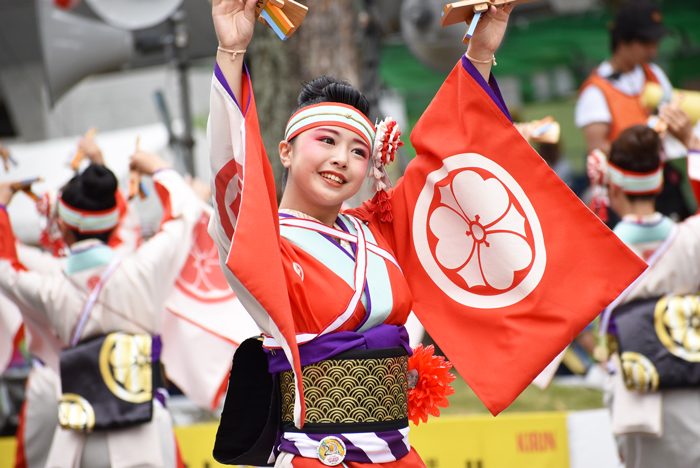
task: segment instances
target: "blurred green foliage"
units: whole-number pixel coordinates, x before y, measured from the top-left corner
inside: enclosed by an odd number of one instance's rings
[[[583,172],[586,152],[583,136],[573,123],[575,92],[570,96],[542,102],[535,102],[532,81],[533,74],[551,71],[556,68],[569,68],[576,87],[580,86],[596,65],[609,57],[610,43],[608,28],[613,18],[605,9],[579,15],[542,17],[528,20],[520,19],[512,24],[497,55],[499,65],[493,69],[497,77],[519,77],[524,105],[522,109],[510,109],[523,121],[542,118],[551,114],[562,126],[563,152],[571,161],[577,171]],[[658,63],[665,70],[675,87],[700,90],[700,0],[675,0],[663,2],[662,9],[665,25],[673,32],[661,42]],[[384,84],[399,91],[405,98],[411,130],[447,76],[427,68],[414,58],[404,44],[386,44],[381,51],[380,73]],[[411,158],[416,153],[408,141],[405,148]]]

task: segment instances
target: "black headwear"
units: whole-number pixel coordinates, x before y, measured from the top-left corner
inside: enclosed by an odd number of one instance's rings
[[[616,17],[615,23],[613,27],[612,34],[624,40],[628,39],[659,40],[668,33],[662,22],[662,14],[657,6],[645,0],[631,1],[624,5]]]
[[[87,211],[102,211],[111,209],[115,207],[117,203],[115,195],[118,185],[117,179],[113,173],[103,165],[95,164],[91,164],[83,173],[73,177],[63,189],[61,197],[64,203],[74,208]]]

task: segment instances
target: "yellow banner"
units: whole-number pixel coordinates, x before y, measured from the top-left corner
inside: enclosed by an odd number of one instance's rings
[[[427,424],[422,423],[417,427],[412,427],[409,435],[410,443],[418,452],[428,468],[515,468],[566,468],[570,467],[566,416],[564,412],[553,413],[531,413],[516,415],[502,415],[496,418],[489,415],[481,416],[431,418]]]
[[[409,437],[412,446],[418,451],[428,468],[570,468],[566,420],[567,412],[546,413],[528,413],[513,415],[504,415],[494,418],[488,415],[480,416],[431,418],[427,424],[422,423],[417,427],[412,426]],[[175,431],[183,458],[188,468],[207,468],[222,467],[213,458],[212,453],[217,427],[214,423],[177,427]],[[13,466],[15,443],[13,438],[0,438],[0,468]]]
[[[16,445],[14,437],[2,437],[0,440],[0,468],[9,468],[14,467]]]
[[[566,412],[530,413],[515,415],[502,415],[497,418],[490,416],[451,417],[431,418],[428,424],[421,423],[417,428],[412,426],[409,437],[411,444],[419,453],[428,468],[514,468],[566,468],[570,467],[566,417]],[[189,468],[202,468],[220,466],[211,455],[217,426],[209,424],[175,428],[183,457]]]

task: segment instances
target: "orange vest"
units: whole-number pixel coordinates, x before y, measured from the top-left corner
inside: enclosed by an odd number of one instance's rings
[[[596,69],[582,85],[581,90],[582,92],[587,86],[594,85],[600,89],[605,97],[611,114],[610,130],[607,139],[611,143],[618,137],[621,132],[630,127],[636,125],[645,124],[650,114],[650,110],[641,103],[641,93],[630,96],[617,89],[608,79],[602,77],[598,74]],[[642,64],[645,75],[645,84],[651,82],[659,84],[658,79],[653,72],[648,64]]]

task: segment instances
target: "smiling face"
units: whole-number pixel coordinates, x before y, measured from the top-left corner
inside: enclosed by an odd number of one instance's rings
[[[279,147],[281,162],[289,171],[287,183],[280,207],[300,211],[316,218],[327,224],[333,224],[343,202],[355,195],[359,190],[365,179],[370,158],[370,149],[366,142],[356,133],[345,128],[333,126],[322,126],[302,132],[290,143],[282,140]]]

